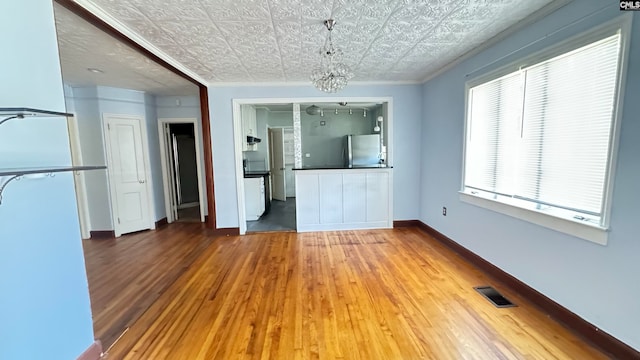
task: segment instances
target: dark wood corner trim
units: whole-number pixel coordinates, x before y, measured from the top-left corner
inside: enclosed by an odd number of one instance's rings
[[[219,228],[212,231],[212,235],[215,236],[239,236],[240,232],[239,228],[235,227],[237,228]]]
[[[212,151],[211,124],[210,123],[208,97],[208,90],[206,86],[200,84],[200,98],[201,116],[203,140],[205,176],[205,187],[207,202],[207,207],[208,215],[206,218],[206,227],[212,229],[216,229],[215,197],[213,158]]]
[[[102,358],[102,354],[103,354],[101,342],[99,340],[95,340],[94,343],[89,346],[77,359],[78,360],[99,360]]]
[[[420,229],[457,253],[470,263],[529,300],[553,318],[566,326],[605,352],[618,359],[640,359],[640,352],[600,329],[526,284],[487,261],[423,222],[416,220],[416,224]],[[411,223],[411,221],[400,221],[401,224]]]
[[[90,231],[90,239],[110,239],[115,238],[115,231],[113,230],[100,230],[98,231]]]
[[[155,222],[155,227],[158,228],[160,227],[168,224],[168,219],[165,217]]]

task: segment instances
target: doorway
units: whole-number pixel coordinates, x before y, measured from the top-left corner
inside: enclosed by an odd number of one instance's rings
[[[266,125],[267,143],[265,147],[266,151],[263,156],[267,156],[263,162],[267,164],[264,180],[265,196],[269,196],[269,206],[265,206],[266,210],[258,219],[252,219],[247,216],[247,232],[284,231],[296,231],[295,184],[293,176],[294,159],[293,126],[270,127],[267,116]],[[245,209],[248,209],[252,198],[251,185],[251,180],[245,179]],[[250,167],[245,173],[245,177],[253,175],[257,172]],[[246,153],[247,158],[256,157],[253,153]],[[248,161],[249,167],[254,162]]]
[[[203,184],[201,150],[201,144],[199,138],[199,129],[196,119],[160,119],[159,136],[163,175],[163,185],[165,196],[165,205],[168,223],[176,221],[187,222],[205,222],[205,203],[203,197],[204,192],[202,188]]]

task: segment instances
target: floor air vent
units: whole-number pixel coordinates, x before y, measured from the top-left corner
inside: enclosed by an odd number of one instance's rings
[[[494,305],[499,308],[509,307],[513,307],[517,306],[510,301],[498,292],[497,290],[490,286],[479,286],[473,288],[486,298]]]

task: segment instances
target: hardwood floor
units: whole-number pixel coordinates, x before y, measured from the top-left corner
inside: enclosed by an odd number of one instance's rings
[[[173,224],[154,231],[146,231],[128,235],[115,239],[85,240],[83,242],[94,326],[95,339],[101,339],[105,350],[167,289],[210,244],[212,238],[208,236],[209,232],[199,224]]]
[[[107,355],[108,360],[119,359],[333,359],[603,359],[607,357],[541,312],[534,306],[475,269],[451,251],[416,228],[401,228],[391,230],[330,232],[318,233],[266,233],[215,239],[177,280],[171,284],[116,343]],[[497,309],[474,290],[472,286],[492,284],[519,307]],[[182,223],[180,228],[172,231],[174,241],[184,232],[186,239],[199,232]]]

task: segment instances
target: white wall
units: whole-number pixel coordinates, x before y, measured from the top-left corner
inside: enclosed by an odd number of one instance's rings
[[[0,359],[74,359],[93,343],[93,334],[90,302],[78,221],[73,177],[71,173],[59,173],[52,177],[38,178],[27,176],[18,181],[13,181],[4,188],[0,213]],[[23,0],[19,1],[4,1],[0,6],[0,39],[3,55],[0,59],[0,107],[31,107],[65,112],[65,104],[54,22],[52,2],[48,0]],[[0,168],[33,166],[72,165],[65,118],[28,118],[21,120],[11,120],[0,126]]]
[[[327,95],[310,86],[214,87],[209,88],[209,100],[214,167],[217,227],[222,228],[239,227],[235,167],[232,110],[232,99],[263,98],[330,97],[393,97],[394,133],[394,220],[415,219],[419,217],[419,203],[415,199],[420,197],[420,162],[422,103],[422,87],[418,85],[381,86],[363,86],[349,85],[341,93]]]
[[[640,273],[640,245],[637,222],[640,217],[640,164],[637,159],[640,152],[640,101],[640,19],[635,12],[628,66],[620,142],[608,246],[602,246],[488,210],[460,202],[458,195],[461,185],[463,141],[464,137],[465,83],[470,72],[479,75],[601,24],[621,14],[617,3],[598,0],[575,1],[424,84],[422,139],[422,179],[421,220],[570,310],[636,349],[640,350],[640,283],[637,278]],[[442,205],[448,208],[447,217],[441,215]]]

